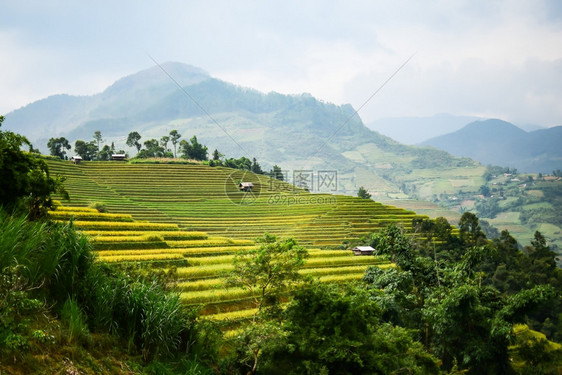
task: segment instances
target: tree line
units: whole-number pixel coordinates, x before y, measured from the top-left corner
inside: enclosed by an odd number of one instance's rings
[[[263,170],[255,157],[251,160],[245,156],[238,158],[227,158],[215,148],[209,160],[208,147],[200,143],[195,135],[188,140],[181,139],[182,135],[176,130],[172,130],[168,135],[162,136],[159,140],[154,138],[141,142],[142,137],[137,131],[129,132],[125,145],[137,149],[136,158],[177,158],[178,150],[181,158],[205,162],[212,167],[219,166],[250,171],[257,174],[263,174],[284,181],[284,173],[277,164],[268,172]],[[104,161],[111,160],[113,154],[127,155],[124,150],[116,150],[114,143],[100,147],[104,141],[100,131],[95,131],[91,141],[77,140],[74,145],[75,153],[84,160],[89,161],[93,160]],[[50,155],[68,160],[67,151],[71,149],[71,144],[65,137],[49,138],[48,145]],[[169,147],[170,143],[173,149]]]

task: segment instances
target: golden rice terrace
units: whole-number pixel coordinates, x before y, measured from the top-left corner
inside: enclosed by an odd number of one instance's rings
[[[92,237],[100,262],[149,262],[162,269],[175,265],[180,279],[178,286],[185,304],[205,304],[204,314],[212,314],[215,319],[241,320],[253,314],[246,289],[225,288],[222,275],[232,269],[232,260],[237,252],[255,248],[254,239],[267,232],[280,237],[293,237],[309,250],[310,256],[301,272],[326,282],[341,282],[360,279],[368,265],[390,266],[388,262],[378,257],[358,257],[345,250],[344,242],[353,241],[392,222],[409,229],[415,213],[369,200],[340,195],[312,194],[282,182],[260,175],[223,168],[214,168],[203,165],[159,164],[130,164],[115,162],[86,162],[76,165],[66,162],[49,161],[51,174],[66,176],[65,186],[72,198],[50,214],[54,220],[68,220],[72,217],[77,227]],[[102,213],[87,207],[94,202],[104,203],[109,213]],[[253,186],[250,192],[240,188],[240,182],[251,182]]]

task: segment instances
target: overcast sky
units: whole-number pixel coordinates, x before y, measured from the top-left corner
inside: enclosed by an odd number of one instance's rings
[[[562,125],[562,0],[501,1],[299,1],[138,1],[52,1],[0,0],[0,114],[5,114],[31,102],[55,94],[88,95],[102,91],[120,77],[154,66],[147,53],[160,62],[177,61],[198,66],[217,78],[266,92],[273,91],[290,94],[307,92],[322,100],[339,104],[350,103],[357,109],[413,54],[413,59],[359,112],[366,123],[383,117],[428,116],[440,113],[500,118],[517,124]]]

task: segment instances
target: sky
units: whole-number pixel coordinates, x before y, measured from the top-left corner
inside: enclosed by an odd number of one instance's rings
[[[388,117],[424,117],[441,113],[502,119],[517,124],[562,125],[562,1],[557,0],[377,1],[286,0],[282,1],[197,1],[114,1],[0,0],[0,115],[53,94],[89,95],[101,92],[119,78],[154,66],[151,56],[158,62],[177,61],[200,67],[214,77],[242,86],[288,94],[309,93],[321,100],[337,104],[352,103],[365,123]]]

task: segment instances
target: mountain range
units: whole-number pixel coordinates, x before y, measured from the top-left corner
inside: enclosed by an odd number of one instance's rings
[[[458,156],[471,158],[485,164],[514,167],[521,172],[541,173],[549,173],[562,167],[562,126],[558,126],[527,132],[510,123],[496,119],[490,119],[469,123],[461,129],[454,132],[429,139],[421,144],[432,146]]]
[[[366,126],[373,130],[385,135],[401,143],[409,145],[417,145],[431,138],[450,133],[460,129],[467,124],[480,119],[478,117],[468,116],[457,116],[449,114],[435,114],[437,115],[426,117],[404,117],[382,118],[366,124]]]
[[[361,185],[377,196],[409,196],[414,190],[419,198],[428,198],[443,191],[443,185],[439,180],[459,177],[464,180],[475,181],[483,174],[482,166],[473,161],[430,148],[406,146],[367,128],[350,104],[337,105],[320,101],[307,94],[297,95],[284,95],[274,92],[264,93],[215,79],[201,69],[179,63],[166,63],[120,79],[101,93],[89,96],[56,95],[30,104],[6,115],[5,126],[25,135],[44,150],[48,137],[64,136],[73,144],[77,139],[91,140],[95,131],[100,130],[106,144],[114,142],[117,148],[128,150],[133,156],[136,151],[124,145],[128,132],[137,131],[142,135],[141,143],[150,138],[157,139],[175,129],[187,139],[194,135],[211,150],[216,149],[228,157],[256,157],[265,168],[278,164],[290,174],[298,170],[318,171],[325,170],[338,171],[338,193],[354,194]]]

